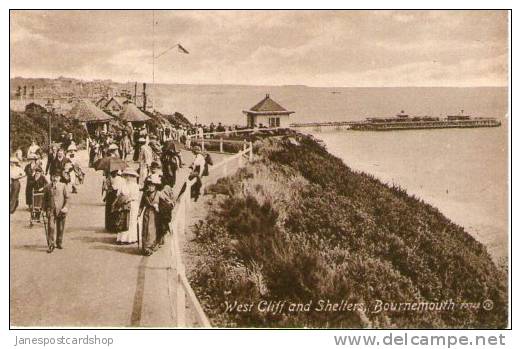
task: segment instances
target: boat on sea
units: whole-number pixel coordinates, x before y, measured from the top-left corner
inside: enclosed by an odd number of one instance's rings
[[[470,117],[472,115],[464,114],[462,110],[459,115],[448,115],[444,118],[428,116],[411,116],[406,114],[403,110],[394,117],[388,118],[383,118],[371,117],[363,121],[350,123],[349,129],[363,131],[385,131],[400,130],[423,129],[459,128],[499,127],[502,123],[495,118],[487,117]]]

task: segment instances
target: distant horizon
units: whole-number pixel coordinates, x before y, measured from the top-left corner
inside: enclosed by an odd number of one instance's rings
[[[60,75],[57,77],[50,77],[40,76],[34,77],[20,76],[10,77],[10,80],[17,79],[45,79],[49,80],[68,79],[76,80],[84,82],[109,81],[112,83],[121,85],[138,83],[139,84],[145,83],[148,85],[167,85],[190,86],[237,86],[260,87],[296,87],[319,88],[509,88],[509,85],[460,85],[462,86],[454,85],[389,85],[385,86],[369,85],[328,86],[301,84],[282,84],[278,85],[270,84],[256,84],[234,83],[184,83],[162,82],[157,82],[153,83],[149,81],[131,81],[123,82],[109,78],[91,78],[89,79],[70,76]]]

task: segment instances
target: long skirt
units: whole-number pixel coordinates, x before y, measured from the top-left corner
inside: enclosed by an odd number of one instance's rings
[[[114,231],[114,221],[112,211],[112,205],[116,198],[116,194],[117,192],[113,190],[109,190],[111,191],[108,191],[105,197],[105,230],[112,232]]]
[[[147,178],[149,174],[148,167],[145,163],[140,163],[139,166],[139,184],[142,188],[144,185],[145,179]]]
[[[145,207],[143,212],[142,231],[142,249],[145,254],[150,253],[156,247],[156,243],[158,231],[158,226],[159,222],[157,213],[153,207]]]
[[[158,245],[163,245],[165,242],[165,236],[169,233],[170,229],[171,216],[171,211],[169,212],[165,212],[159,215],[158,220],[158,232],[157,241]]]
[[[123,243],[132,243],[137,242],[138,232],[138,219],[139,203],[136,201],[132,201],[131,204],[130,214],[129,221],[129,228],[127,231],[119,232],[117,236],[117,241]]]
[[[139,157],[139,156],[141,145],[137,144],[136,144],[134,148],[133,160],[134,162],[138,161]]]
[[[20,189],[20,181],[17,179],[13,180],[11,180],[10,185],[10,214],[14,213],[16,209],[18,206],[19,195]]]
[[[33,183],[32,179],[30,182],[29,179],[26,183],[25,191],[26,205],[28,206],[32,206],[32,193]]]

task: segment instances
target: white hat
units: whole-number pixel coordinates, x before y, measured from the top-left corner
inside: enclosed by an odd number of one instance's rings
[[[147,177],[146,181],[152,184],[160,185],[161,183],[161,179],[159,175],[157,174],[153,174],[148,177]]]
[[[77,151],[77,147],[73,142],[67,149],[68,152],[75,151]]]
[[[121,176],[128,176],[139,177],[138,173],[133,169],[129,167],[127,167],[121,174]]]
[[[113,143],[109,145],[108,150],[115,150],[119,149],[117,145]]]
[[[19,164],[20,163],[18,158],[14,157],[10,157],[10,163],[15,163]]]

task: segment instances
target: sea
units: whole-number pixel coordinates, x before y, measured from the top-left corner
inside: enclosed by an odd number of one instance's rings
[[[153,89],[155,108],[167,113],[175,111],[181,112],[192,121],[244,125],[246,121],[242,111],[250,108],[268,94],[286,109],[294,111],[291,122],[333,121],[361,120],[367,117],[389,117],[403,111],[411,115],[443,116],[462,112],[477,117],[495,117],[502,121],[502,126],[493,128],[416,130],[379,132],[304,128],[299,129],[323,140],[330,152],[341,159],[352,169],[372,174],[384,182],[401,186],[409,193],[436,207],[456,224],[463,226],[465,230],[485,245],[495,262],[501,262],[508,257],[508,233],[509,229],[508,204],[509,193],[508,148],[508,89],[501,87],[455,88],[439,87],[357,88],[321,88],[296,85],[286,86],[171,85],[155,85]]]

